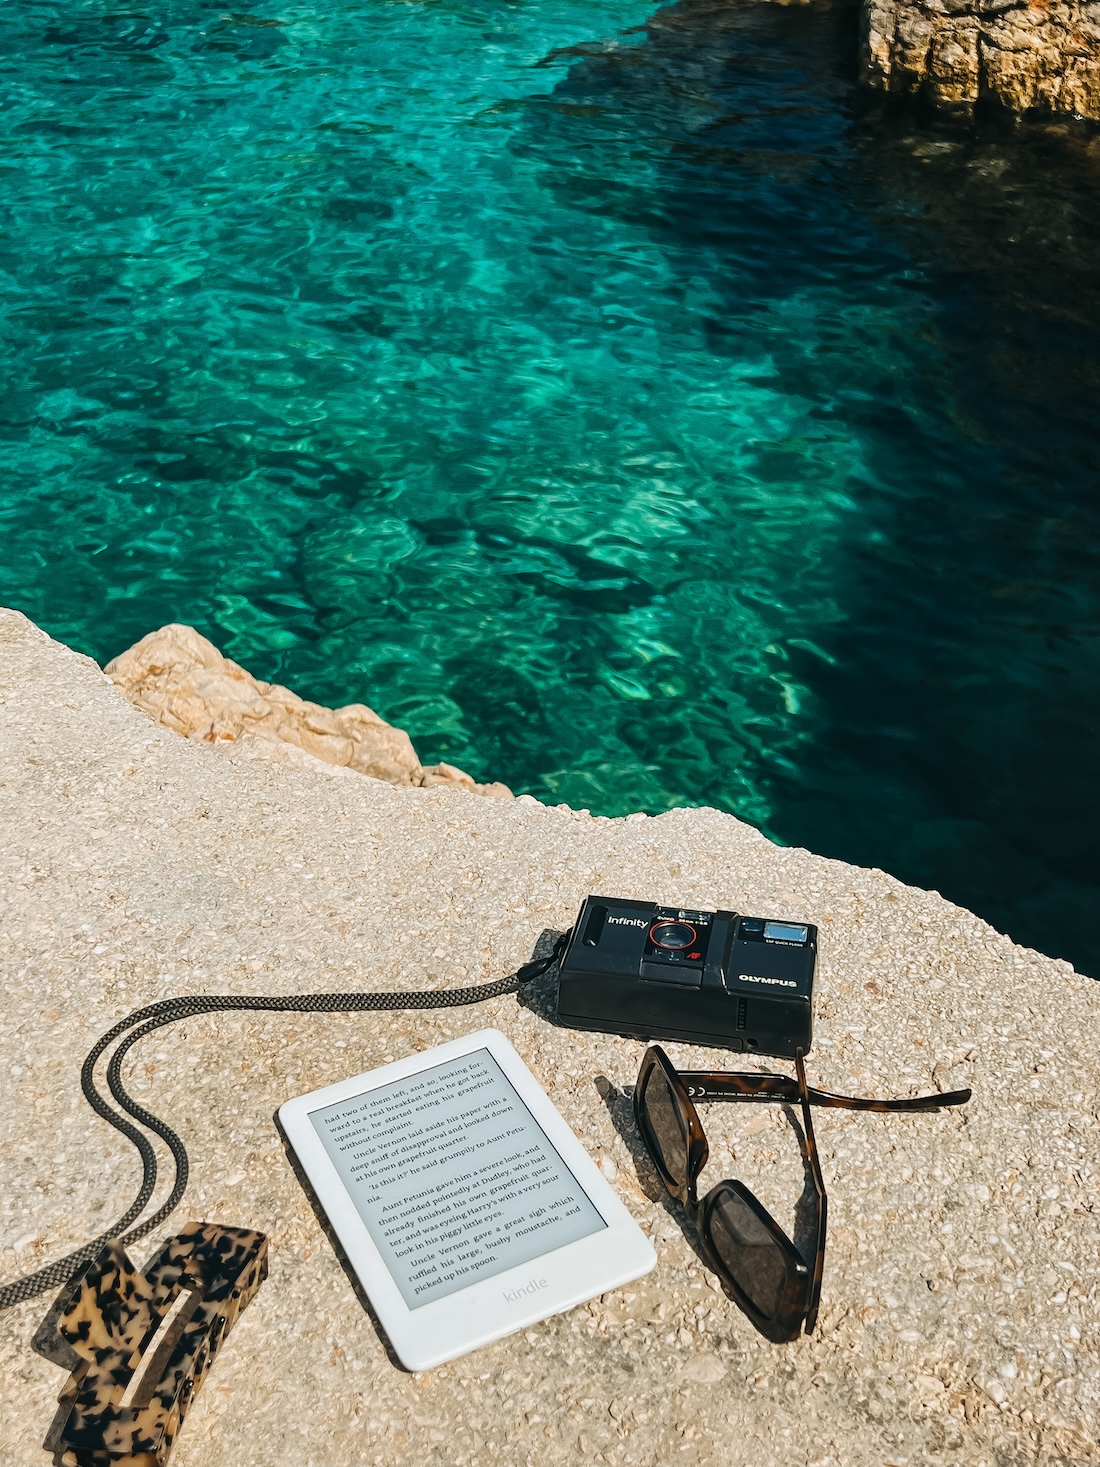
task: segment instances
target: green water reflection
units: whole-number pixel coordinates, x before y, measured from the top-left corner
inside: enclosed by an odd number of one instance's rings
[[[1004,267],[991,305],[962,288],[948,219],[928,244],[921,169],[956,166],[951,137],[894,132],[855,105],[848,11],[615,2],[253,4],[240,13],[183,0],[147,17],[92,0],[28,1],[0,17],[10,104],[2,122],[5,410],[0,452],[0,571],[5,599],[102,661],[165,620],[190,621],[251,669],[329,704],[363,699],[409,730],[422,754],[600,814],[713,803],[791,839],[940,887],[1037,945],[1092,961],[1083,899],[1095,874],[1095,837],[1073,845],[1080,803],[1058,791],[1059,833],[1021,836],[1008,816],[1026,764],[1095,741],[1050,640],[1042,586],[1038,652],[1008,611],[987,625],[973,601],[974,576],[1010,586],[1038,519],[1032,454],[1048,468],[1039,499],[1075,526],[1096,454],[1090,421],[1053,379],[1059,421],[1038,426],[1021,385],[1051,342],[1031,343],[1007,369],[979,342],[1014,289]],[[1091,560],[1071,573],[1072,637],[1096,622]],[[986,673],[1021,657],[1014,723]],[[1028,721],[1026,707],[1053,696],[1063,723],[1050,737]],[[1091,320],[1073,319],[1077,354],[1097,362]],[[1067,565],[1055,548],[1043,587]]]

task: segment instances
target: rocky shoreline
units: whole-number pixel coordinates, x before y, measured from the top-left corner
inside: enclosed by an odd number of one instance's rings
[[[775,846],[733,816],[702,808],[614,820],[451,788],[343,775],[317,757],[283,767],[245,756],[241,740],[182,738],[131,705],[93,662],[56,643],[16,612],[0,612],[0,982],[5,1104],[0,1110],[0,1282],[60,1256],[115,1219],[136,1191],[138,1168],[129,1144],[95,1117],[80,1097],[79,1064],[99,1034],[141,1004],[184,993],[290,993],[457,986],[514,972],[544,930],[567,928],[587,892],[815,921],[821,932],[811,1083],[837,1092],[887,1096],[973,1086],[961,1110],[923,1116],[822,1111],[816,1131],[830,1202],[821,1320],[815,1334],[783,1347],[759,1337],[702,1265],[679,1207],[665,1202],[631,1121],[630,1093],[643,1047],[634,1041],[556,1027],[549,976],[523,997],[426,1013],[212,1014],[163,1029],[131,1053],[125,1075],[132,1093],[181,1132],[193,1158],[187,1200],[143,1246],[150,1251],[192,1218],[266,1232],[272,1273],[222,1349],[174,1450],[172,1467],[631,1467],[949,1467],[1100,1464],[1094,1424],[1100,1417],[1100,987],[1062,962],[1019,947],[969,912],[878,872]],[[659,1265],[645,1280],[420,1376],[399,1371],[340,1267],[284,1155],[271,1115],[288,1098],[487,1025],[505,1031],[654,1244]],[[707,1107],[711,1159],[702,1183],[741,1177],[798,1239],[805,1175],[790,1121],[779,1107]],[[0,1314],[0,1467],[36,1464],[65,1374],[29,1347],[46,1299]],[[746,1068],[740,1055],[670,1043],[674,1062],[698,1070]]]
[[[261,682],[222,653],[192,627],[172,623],[150,633],[106,665],[105,673],[128,700],[163,726],[188,739],[222,748],[233,747],[252,757],[327,773],[363,775],[402,787],[459,789],[496,798],[512,799],[512,791],[500,782],[480,784],[451,764],[422,765],[407,733],[389,724],[366,705],[356,704],[333,710],[305,700],[281,685]]]
[[[989,98],[1018,113],[1035,110],[1074,114],[1086,119],[1100,119],[1100,5],[1094,0],[864,0],[862,16],[862,72],[869,85],[886,93],[919,95],[939,105],[966,107]]]

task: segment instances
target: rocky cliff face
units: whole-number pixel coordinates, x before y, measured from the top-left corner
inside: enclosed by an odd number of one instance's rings
[[[1100,120],[1100,4],[1083,0],[864,0],[864,74],[870,84],[890,93],[921,93],[942,104],[969,105],[984,97],[993,97],[1016,112],[1038,107]]]

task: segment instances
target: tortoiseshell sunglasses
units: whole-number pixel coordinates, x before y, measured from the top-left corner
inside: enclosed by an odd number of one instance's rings
[[[653,1045],[644,1055],[634,1093],[634,1112],[641,1135],[666,1189],[684,1205],[697,1229],[708,1262],[730,1296],[765,1337],[779,1344],[813,1332],[818,1315],[826,1236],[827,1197],[817,1152],[811,1106],[882,1112],[922,1112],[965,1103],[971,1096],[970,1089],[903,1099],[878,1100],[832,1094],[807,1086],[801,1049],[795,1059],[797,1078],[767,1073],[678,1072],[660,1047]],[[693,1099],[747,1102],[801,1102],[804,1157],[809,1166],[815,1196],[814,1253],[811,1265],[757,1198],[739,1180],[722,1180],[699,1201],[696,1184],[708,1158],[708,1145]]]

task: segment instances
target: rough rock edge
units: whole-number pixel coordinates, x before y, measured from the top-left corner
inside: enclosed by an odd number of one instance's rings
[[[495,798],[512,799],[512,791],[502,783],[477,784],[470,775],[448,763],[422,766],[407,732],[390,725],[365,704],[353,704],[334,710],[304,700],[282,685],[261,682],[226,656],[191,626],[172,623],[150,633],[106,665],[106,675],[130,702],[167,728],[191,740],[221,747],[233,746],[249,757],[334,775],[363,775],[398,786],[459,789]]]
[[[869,85],[891,94],[922,94],[941,106],[969,106],[986,96],[1017,112],[1040,109],[1100,120],[1100,5],[1094,0],[929,0],[864,0],[862,70]]]

